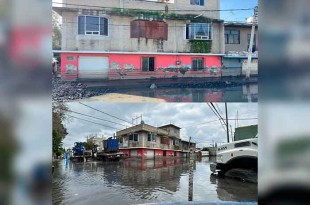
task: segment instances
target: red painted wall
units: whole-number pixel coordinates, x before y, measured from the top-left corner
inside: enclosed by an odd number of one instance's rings
[[[210,56],[182,55],[173,54],[169,55],[164,55],[156,54],[152,55],[144,54],[126,54],[128,53],[120,54],[111,53],[95,54],[88,54],[66,53],[61,53],[61,72],[63,79],[70,78],[77,78],[77,74],[68,73],[68,67],[76,68],[78,72],[78,56],[105,56],[109,57],[109,64],[110,70],[108,76],[109,79],[140,79],[153,77],[158,78],[163,78],[170,77],[174,76],[183,77],[182,73],[171,72],[167,71],[163,71],[162,68],[175,67],[184,65],[191,66],[192,62],[192,58],[204,58],[205,67],[206,66],[210,67],[217,66],[219,69],[221,65],[221,56]],[[155,57],[155,70],[146,72],[142,70],[142,57]],[[214,76],[208,71],[187,71],[184,76],[185,77],[210,77]],[[74,57],[74,60],[67,60],[68,55]],[[221,76],[221,71],[220,69],[216,76]],[[177,61],[181,63],[177,66]]]
[[[174,156],[174,151],[167,150],[166,152],[166,156]]]
[[[121,149],[121,153],[122,152],[128,155],[129,158],[130,156],[130,150],[128,149]]]
[[[155,156],[163,156],[163,150],[155,150]]]

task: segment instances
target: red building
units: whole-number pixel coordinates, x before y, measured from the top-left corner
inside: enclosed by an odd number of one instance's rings
[[[63,80],[92,79],[106,79],[110,80],[123,79],[142,79],[157,78],[190,77],[217,77],[221,76],[221,61],[222,55],[218,54],[181,53],[167,53],[135,52],[111,52],[89,51],[54,51],[60,53],[61,61],[61,75]]]
[[[196,146],[195,143],[190,143],[180,139],[180,128],[172,124],[164,125],[166,126],[156,127],[142,123],[140,124],[117,132],[116,135],[120,142],[120,150],[125,153],[131,158],[153,159],[157,158],[168,157],[186,157],[191,149],[189,148],[195,149]]]

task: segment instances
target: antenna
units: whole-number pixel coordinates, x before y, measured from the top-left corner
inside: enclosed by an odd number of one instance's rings
[[[138,118],[139,119],[141,119],[140,124],[143,120],[143,118],[142,114],[139,116],[134,117],[136,118],[132,118],[132,124],[136,125],[139,124]]]

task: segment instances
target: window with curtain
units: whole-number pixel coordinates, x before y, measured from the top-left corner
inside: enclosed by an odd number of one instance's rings
[[[208,40],[212,38],[212,27],[210,23],[189,23],[191,24],[186,24],[186,39],[191,39],[204,40]]]
[[[78,34],[81,35],[101,35],[108,36],[108,19],[104,17],[94,16],[79,16],[78,19]]]

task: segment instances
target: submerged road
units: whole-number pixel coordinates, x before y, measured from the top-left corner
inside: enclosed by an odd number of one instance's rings
[[[66,161],[60,161],[55,163],[55,172],[53,178],[53,204],[72,204],[76,205],[83,204],[104,204],[111,205],[134,204],[168,202],[187,202],[188,198],[190,165],[188,160],[177,158],[179,159],[161,160],[158,161],[150,160],[139,161],[130,159],[119,162],[96,162],[66,163]],[[194,205],[203,200],[204,204],[219,202],[237,201],[248,202],[253,205],[257,200],[257,184],[248,183],[228,178],[218,178],[212,175],[209,167],[210,163],[214,158],[206,157],[199,161],[195,161],[193,168],[193,199]]]

